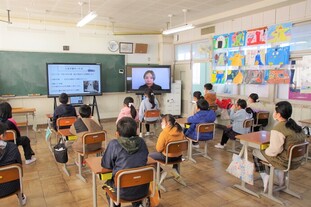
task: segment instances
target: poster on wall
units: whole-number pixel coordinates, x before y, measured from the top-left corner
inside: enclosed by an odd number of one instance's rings
[[[226,83],[241,84],[243,81],[243,76],[244,78],[243,71],[239,70],[227,70],[227,76]]]
[[[246,43],[248,46],[262,44],[266,44],[267,28],[268,27],[261,27],[263,28],[259,28],[248,30],[246,36]]]
[[[245,46],[246,35],[246,31],[237,31],[239,32],[234,32],[229,34],[229,45],[230,49],[232,47],[238,47]]]
[[[279,24],[273,25],[268,27],[267,42],[270,43],[277,43],[286,42],[290,42],[291,39],[291,35],[292,23],[282,23],[284,24]]]
[[[214,56],[214,65],[217,66],[226,66],[227,64],[228,59],[227,58],[227,53],[225,52],[218,52],[220,53],[215,53]]]
[[[227,71],[223,70],[212,70],[211,79],[211,83],[216,84],[224,84],[226,79],[225,72]]]
[[[301,88],[300,92],[306,94],[311,94],[311,55],[307,55],[309,56],[304,56],[302,61],[301,62],[301,74],[300,76]]]
[[[228,65],[231,66],[241,66],[245,65],[245,57],[243,51],[232,51],[234,52],[229,52],[228,55]]]
[[[213,43],[214,49],[223,49],[228,47],[228,36],[230,35],[226,34],[220,34],[222,35],[217,35],[213,37]]]
[[[285,46],[287,47],[277,47],[269,48],[267,49],[266,60],[266,65],[285,65],[289,64],[290,50],[290,46]]]
[[[291,69],[290,72],[291,72],[290,75],[289,94],[289,99],[301,100],[310,101],[311,101],[311,93],[301,93],[301,86],[299,80],[300,82],[300,68],[295,68],[297,69]]]
[[[264,78],[267,83],[272,84],[289,84],[290,82],[290,70],[284,69],[279,69],[277,70],[266,70],[265,73],[265,78]]]
[[[246,59],[245,64],[248,66],[253,66],[258,65],[263,66],[265,63],[265,49],[260,49],[258,50],[247,50],[246,53]]]
[[[246,70],[244,76],[244,81],[242,81],[246,84],[261,84],[263,83],[264,71],[262,70]]]

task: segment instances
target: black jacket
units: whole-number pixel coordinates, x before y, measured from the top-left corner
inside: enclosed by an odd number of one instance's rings
[[[75,108],[70,104],[61,104],[57,107],[56,108],[54,112],[53,119],[53,125],[55,130],[57,130],[56,121],[59,117],[66,117],[73,116],[77,116]]]

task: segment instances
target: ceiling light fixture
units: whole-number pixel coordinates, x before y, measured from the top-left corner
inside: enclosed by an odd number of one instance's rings
[[[97,17],[97,13],[95,11],[91,11],[90,8],[91,7],[90,0],[89,1],[89,13],[83,18],[78,22],[76,26],[78,27],[82,27]],[[79,4],[81,7],[81,18],[82,16],[82,7],[84,3],[83,2],[79,2]]]
[[[184,19],[185,25],[179,27],[171,28],[168,29],[162,32],[163,35],[167,35],[176,33],[192,29],[195,27],[193,24],[187,24],[186,18],[186,14],[188,10],[186,9],[181,10],[183,11],[184,15]],[[168,15],[170,19],[170,28],[171,26],[171,19],[173,15],[170,14]]]

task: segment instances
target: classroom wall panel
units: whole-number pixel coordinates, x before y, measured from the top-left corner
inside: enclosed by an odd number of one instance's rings
[[[252,27],[253,28],[258,28],[263,26],[264,25],[263,22],[264,18],[263,17],[264,13],[256,13],[258,14],[251,15]]]
[[[242,31],[243,30],[253,29],[252,28],[252,16],[250,15],[251,16],[246,16],[241,18]]]
[[[242,23],[241,18],[235,18],[237,19],[233,19],[232,22],[232,27],[233,31],[238,31],[242,30]]]
[[[290,21],[290,17],[289,12],[290,14],[290,7],[288,6],[284,6],[286,7],[283,7],[276,9],[276,23],[282,23]]]
[[[276,23],[276,13],[274,9],[272,10],[271,10],[263,12],[263,25],[261,26],[268,26],[272,25]]]
[[[311,17],[311,0],[307,0],[306,3],[307,4],[306,7],[306,17]]]
[[[299,20],[303,19],[306,15],[305,11],[306,11],[307,2],[301,2],[290,6],[290,17],[288,17],[292,20],[291,21]]]

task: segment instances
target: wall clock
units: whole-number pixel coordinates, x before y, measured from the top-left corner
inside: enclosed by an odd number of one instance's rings
[[[112,40],[108,42],[108,47],[109,51],[114,52],[116,52],[119,48],[118,42],[113,40]]]

